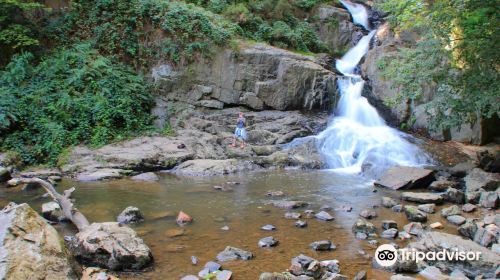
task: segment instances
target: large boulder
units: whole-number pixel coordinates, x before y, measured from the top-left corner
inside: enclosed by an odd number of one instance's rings
[[[480,193],[483,191],[495,191],[500,185],[500,174],[496,173],[489,173],[482,170],[478,168],[474,168],[464,179],[465,183],[465,194],[466,202],[477,203],[480,197]]]
[[[408,201],[425,204],[426,203],[432,203],[439,204],[443,202],[443,196],[439,194],[430,193],[422,192],[403,192],[401,196],[402,200]]]
[[[50,225],[36,212],[26,204],[17,205],[11,202],[7,207],[0,211],[0,279],[31,279],[35,280],[52,279],[78,279],[73,270],[67,251],[56,230]]]
[[[422,252],[437,252],[442,250],[464,252],[478,252],[481,254],[479,260],[469,261],[452,261],[442,260],[432,261],[426,260],[428,265],[434,265],[440,267],[448,267],[450,270],[459,269],[467,276],[473,278],[478,275],[482,275],[486,278],[496,278],[495,271],[500,264],[500,255],[495,254],[490,250],[470,240],[465,240],[458,236],[440,232],[425,232],[420,237],[418,241],[409,244],[407,248],[413,248]]]
[[[357,27],[351,22],[349,13],[344,9],[327,5],[322,5],[317,9],[318,27],[318,34],[320,39],[335,53],[342,54],[352,45],[360,31],[356,31]]]
[[[420,188],[424,188],[428,186],[435,178],[432,170],[420,168],[412,167],[396,166],[390,168],[378,179],[374,183],[376,186],[383,187],[395,190],[401,189]]]
[[[103,223],[94,223],[85,228],[74,236],[65,238],[76,259],[80,262],[86,265],[107,268],[113,270],[140,270],[150,265],[153,261],[153,257],[149,248],[137,234],[133,229],[116,222],[107,222]]]
[[[6,182],[11,179],[11,175],[8,169],[2,166],[0,166],[0,183]]]

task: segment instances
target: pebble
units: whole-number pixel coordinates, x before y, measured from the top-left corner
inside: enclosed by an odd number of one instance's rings
[[[334,220],[334,217],[332,216],[328,213],[324,211],[320,211],[322,212],[317,213],[315,216],[317,219],[325,221],[330,221]]]
[[[332,250],[336,249],[336,247],[331,241],[327,240],[320,240],[322,241],[318,241],[312,242],[309,246],[310,248],[317,251],[323,251]]]
[[[443,225],[439,222],[434,222],[436,223],[431,223],[429,226],[430,228],[435,229],[442,229],[443,227]]]
[[[286,212],[284,216],[287,219],[300,219],[301,215],[300,213],[296,212]]]
[[[258,246],[261,247],[272,247],[276,246],[279,242],[278,240],[271,236],[263,238],[258,241]]]
[[[307,227],[307,222],[305,221],[299,220],[295,222],[295,226],[301,228]]]
[[[221,226],[221,230],[228,231],[230,229],[227,225],[222,227]]]
[[[191,262],[193,265],[197,265],[198,264],[198,260],[196,256],[191,256]]]
[[[276,227],[270,224],[266,224],[268,225],[264,225],[264,226],[260,228],[263,230],[268,231],[272,231],[276,230]]]

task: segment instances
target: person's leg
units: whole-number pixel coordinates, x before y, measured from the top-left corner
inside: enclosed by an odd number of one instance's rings
[[[236,136],[233,136],[233,141],[231,145],[229,146],[233,147],[236,147]]]
[[[240,147],[242,150],[245,146],[245,142],[242,138]]]

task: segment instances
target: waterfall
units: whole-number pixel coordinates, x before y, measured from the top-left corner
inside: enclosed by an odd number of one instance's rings
[[[357,173],[364,171],[374,175],[379,174],[392,165],[416,166],[428,163],[428,157],[419,148],[408,141],[412,137],[388,126],[374,107],[370,105],[367,99],[361,95],[365,83],[361,76],[356,74],[356,67],[369,49],[370,42],[377,30],[373,30],[363,38],[340,59],[336,61],[336,69],[345,76],[338,79],[338,86],[341,96],[336,109],[336,114],[326,129],[317,136],[320,153],[322,154],[330,168]],[[367,27],[367,12],[364,6],[345,1],[341,1],[350,11],[355,22]]]
[[[353,19],[353,22],[357,24],[362,25],[366,30],[370,30],[369,26],[368,15],[366,9],[363,5],[355,3],[345,0],[340,0],[341,3],[347,8]]]

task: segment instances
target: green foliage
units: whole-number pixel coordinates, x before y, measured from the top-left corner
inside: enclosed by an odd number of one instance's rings
[[[436,90],[426,110],[433,116],[430,120],[432,127],[438,130],[461,126],[465,122],[473,122],[480,118],[500,117],[500,75],[498,69],[498,61],[500,61],[500,51],[497,45],[500,37],[500,15],[497,10],[498,2],[494,0],[467,0],[463,1],[439,0],[430,2],[422,0],[385,0],[379,7],[391,13],[388,18],[397,31],[419,32],[423,37],[413,48],[402,48],[396,57],[379,61],[379,68],[385,77],[394,81],[395,85],[400,91],[399,99],[419,100],[425,87],[433,86]]]
[[[0,73],[0,143],[3,148],[18,152],[25,163],[30,164],[47,162],[53,165],[66,147],[83,143],[98,146],[149,129],[152,121],[149,112],[152,105],[152,99],[142,77],[137,75],[125,66],[100,55],[86,43],[70,49],[62,49],[44,59],[37,65],[32,64],[33,55],[26,53],[15,57],[5,70]]]
[[[35,29],[36,23],[26,15],[31,11],[38,9],[44,6],[34,1],[10,0],[0,0],[0,48],[2,52],[0,55],[0,63],[3,64],[9,61],[10,57],[14,54],[30,48],[39,44],[37,33]]]
[[[117,56],[123,61],[132,63],[137,67],[148,64],[150,59],[162,57],[166,54],[172,60],[176,62],[193,61],[197,55],[209,56],[215,45],[223,45],[239,32],[238,26],[226,20],[221,16],[197,6],[183,2],[158,0],[78,0],[72,2],[72,9],[58,25],[52,28],[59,32],[59,42],[66,42],[91,41],[94,47],[103,55]],[[164,33],[157,33],[160,29]]]

